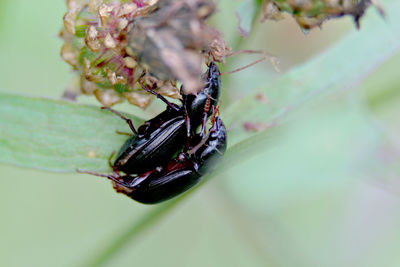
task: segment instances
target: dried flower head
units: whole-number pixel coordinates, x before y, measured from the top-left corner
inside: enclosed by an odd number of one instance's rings
[[[200,89],[202,84],[200,78],[202,70],[201,65],[202,59],[208,55],[206,51],[215,51],[211,48],[213,40],[219,38],[219,33],[204,22],[215,12],[215,4],[209,0],[164,0],[158,2],[147,16],[138,18],[133,22],[132,27],[128,35],[128,43],[129,51],[135,56],[140,64],[147,67],[158,78],[164,80],[170,80],[177,79],[185,84],[185,90],[189,93],[195,93]],[[218,61],[223,61],[225,58],[213,58]]]
[[[203,58],[208,60],[210,56],[217,61],[224,61],[224,51],[231,49],[223,41],[216,30],[206,25],[205,21],[215,10],[215,4],[210,0],[110,0],[67,0],[68,10],[64,17],[64,26],[59,35],[65,40],[61,50],[61,57],[79,73],[81,81],[80,85],[82,94],[94,94],[103,105],[109,106],[122,102],[125,98],[131,103],[140,107],[145,108],[153,98],[149,93],[143,91],[138,81],[163,95],[175,98],[180,98],[179,92],[176,81],[181,81],[189,92],[196,92],[200,89],[202,84],[200,79]]]

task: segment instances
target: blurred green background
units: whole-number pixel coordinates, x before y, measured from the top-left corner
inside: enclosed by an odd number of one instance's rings
[[[156,224],[129,244],[107,263],[111,266],[400,266],[400,215],[399,148],[400,110],[399,77],[400,55],[395,55],[358,87],[320,95],[299,109],[289,114],[289,122],[272,141],[269,149],[256,157],[226,171],[195,191]],[[114,192],[109,182],[94,176],[42,172],[0,164],[0,266],[79,266],[89,261],[153,207],[142,205]],[[33,1],[24,0],[12,1],[0,0],[0,90],[19,94],[53,98],[59,98],[73,77],[70,67],[58,57],[61,41],[57,37],[66,8],[64,1],[45,0]],[[282,72],[300,64],[328,47],[347,32],[355,31],[352,21],[348,18],[326,22],[321,30],[314,30],[305,36],[290,17],[280,22],[268,22],[258,26],[248,39],[243,42],[243,48],[266,50],[280,58]],[[269,63],[264,63],[223,79],[224,105],[250,92],[278,75]],[[240,2],[220,1],[219,10],[213,21],[230,41],[236,36],[234,10]],[[227,66],[232,69],[249,62],[251,57],[240,56],[229,61]],[[149,118],[162,107],[155,103],[144,114]],[[131,106],[119,105],[119,109],[132,112]],[[79,102],[97,104],[93,99],[85,98]],[[366,16],[375,15],[370,9]]]

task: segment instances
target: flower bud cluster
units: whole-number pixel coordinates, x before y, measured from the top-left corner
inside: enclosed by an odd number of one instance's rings
[[[62,58],[76,70],[80,78],[80,93],[94,95],[105,106],[111,106],[127,99],[131,104],[144,108],[150,103],[154,96],[142,89],[142,85],[152,89],[162,95],[174,98],[180,98],[180,92],[177,86],[177,81],[183,82],[185,93],[196,93],[203,86],[201,78],[202,68],[202,62],[211,60],[223,62],[230,48],[221,37],[218,31],[204,23],[215,11],[215,3],[211,0],[67,0],[68,10],[64,17],[64,26],[59,35],[64,41],[61,51]]]
[[[61,38],[65,40],[61,50],[61,57],[80,74],[80,91],[84,94],[94,95],[105,106],[111,106],[126,99],[132,104],[144,108],[151,102],[153,95],[143,91],[138,83],[139,78],[142,83],[150,88],[156,88],[160,94],[175,98],[180,97],[175,80],[160,80],[153,76],[144,68],[139,65],[136,59],[127,53],[127,34],[133,21],[138,17],[146,16],[158,0],[138,1],[111,0],[107,1],[97,0],[67,0],[68,10],[64,17],[64,26],[60,33]]]

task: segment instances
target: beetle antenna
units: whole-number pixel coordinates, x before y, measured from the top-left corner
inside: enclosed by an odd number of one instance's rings
[[[238,72],[257,64],[269,58],[270,61],[272,65],[277,72],[280,72],[280,69],[278,67],[279,62],[278,58],[271,54],[265,51],[257,50],[236,50],[238,51],[233,51],[226,56],[227,57],[228,57],[240,54],[263,54],[263,57],[251,63],[244,66],[228,72],[221,73],[221,76],[226,74],[230,74]]]
[[[233,123],[232,123],[228,129],[226,131],[229,133],[231,131],[237,126],[235,122]]]

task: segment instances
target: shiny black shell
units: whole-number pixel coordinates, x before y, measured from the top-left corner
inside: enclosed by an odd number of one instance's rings
[[[180,153],[179,156],[171,160],[165,165],[137,176],[133,175],[129,175],[122,177],[123,181],[113,184],[117,191],[123,193],[137,201],[146,204],[155,204],[172,198],[190,189],[200,181],[202,176],[208,173],[213,169],[225,152],[227,143],[226,128],[218,117],[209,131],[207,138],[200,141],[199,145],[192,154],[186,153]]]
[[[114,166],[117,170],[127,173],[142,173],[155,167],[166,163],[176,154],[178,149],[183,147],[185,139],[185,120],[183,116],[177,116],[165,121],[155,130],[145,135],[139,135],[129,138],[122,147],[115,161]]]
[[[217,65],[212,61],[203,77],[205,84],[204,88],[196,95],[186,95],[182,94],[184,98],[184,102],[186,106],[192,125],[193,129],[197,128],[202,122],[205,107],[208,100],[209,109],[206,116],[210,116],[212,112],[212,107],[217,105],[220,95],[221,79],[220,75],[220,71]]]
[[[175,161],[168,164],[159,172],[151,172],[144,180],[142,176],[135,177],[131,182],[134,186],[133,187],[129,186],[128,189],[132,189],[126,195],[138,202],[146,204],[156,204],[165,201],[178,195],[186,191],[198,183],[200,180],[201,175],[196,171],[192,162],[189,159],[183,162],[179,162]]]
[[[217,105],[220,93],[220,88],[221,84],[220,77],[220,72],[217,65],[211,62],[206,72],[203,76],[205,83],[203,90],[196,95],[183,95],[183,106],[176,106],[176,110],[170,107],[152,119],[146,122],[138,128],[138,135],[133,136],[126,141],[118,153],[116,159],[113,164],[114,171],[121,171],[127,174],[139,174],[165,164],[177,153],[182,150],[187,138],[187,132],[184,107],[187,110],[192,132],[201,125],[204,114],[205,106],[209,104],[209,109],[207,113],[207,117],[211,115],[212,111],[211,107]]]

